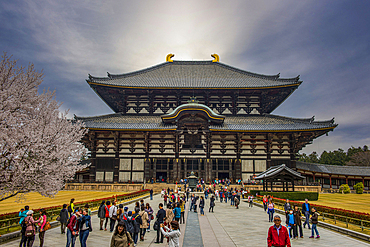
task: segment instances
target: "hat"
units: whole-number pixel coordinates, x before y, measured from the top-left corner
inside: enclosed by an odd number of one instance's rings
[[[128,214],[128,216],[132,216],[132,211],[129,211]]]
[[[29,210],[26,214],[29,215],[31,215],[35,212],[33,210]]]
[[[125,207],[124,210],[127,211],[128,209],[128,207]]]

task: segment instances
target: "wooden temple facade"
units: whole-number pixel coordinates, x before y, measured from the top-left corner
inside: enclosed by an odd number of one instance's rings
[[[206,180],[229,178],[234,180],[239,179],[246,181],[270,167],[276,165],[285,164],[294,170],[296,166],[296,155],[298,151],[318,137],[331,131],[337,126],[333,120],[323,121],[316,121],[312,118],[302,119],[279,116],[271,114],[302,82],[298,78],[282,78],[278,75],[263,75],[245,71],[220,63],[216,54],[214,61],[173,61],[169,55],[166,62],[140,71],[117,75],[110,74],[106,77],[96,77],[89,75],[88,84],[115,113],[107,115],[90,117],[75,117],[75,119],[83,121],[89,130],[83,141],[91,153],[91,167],[79,176],[79,180],[87,182],[141,182],[153,179],[172,182],[187,177],[193,170],[197,176]]]

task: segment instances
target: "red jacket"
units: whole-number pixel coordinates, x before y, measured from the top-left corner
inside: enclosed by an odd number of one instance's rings
[[[67,227],[71,232],[75,231],[78,232],[79,230],[79,225],[77,221],[77,217],[74,215],[72,215],[67,226]]]
[[[105,217],[108,218],[109,218],[109,210],[111,206],[112,205],[106,205],[105,208]]]
[[[282,225],[280,231],[279,229],[279,234],[278,236],[277,229],[273,226],[272,226],[269,228],[267,241],[268,243],[268,247],[274,246],[279,247],[283,247],[288,246],[286,247],[291,247],[290,239],[289,236],[287,228],[283,226]]]

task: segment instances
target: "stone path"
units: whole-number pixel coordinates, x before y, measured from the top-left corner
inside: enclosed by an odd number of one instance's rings
[[[213,213],[208,213],[209,201],[206,199],[205,216],[200,216],[198,208],[198,214],[193,212],[188,212],[189,207],[187,203],[185,213],[186,224],[181,224],[180,229],[182,234],[180,240],[181,246],[187,247],[192,246],[216,247],[220,246],[224,247],[241,246],[267,246],[267,231],[271,224],[268,220],[268,216],[261,207],[257,207],[249,208],[247,203],[241,202],[240,209],[236,209],[229,204],[217,202]],[[335,232],[318,227],[320,233],[321,239],[309,239],[310,233],[309,229],[304,229],[304,239],[292,240],[292,246],[308,246],[312,247],[331,246],[357,247],[370,246],[370,244],[363,242]],[[98,219],[95,214],[93,217],[93,230],[90,234],[87,242],[87,246],[92,247],[110,246],[111,233],[108,231],[99,231]],[[46,232],[44,247],[58,247],[65,246],[67,236],[60,234],[60,228],[55,228]],[[156,236],[156,232],[152,230],[146,233],[144,242],[138,242],[138,247],[149,247],[157,246],[161,247],[168,246],[167,243],[159,244],[154,244]],[[158,210],[158,204],[163,201],[158,194],[152,201],[148,199],[144,201],[150,203],[155,212]],[[20,239],[5,244],[2,246],[18,247]],[[38,235],[33,246],[39,246]],[[129,210],[133,210],[134,204],[129,204]],[[75,246],[80,246],[78,239]],[[282,216],[283,221],[286,216]]]

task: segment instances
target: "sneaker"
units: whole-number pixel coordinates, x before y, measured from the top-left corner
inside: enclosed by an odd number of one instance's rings
[[[302,236],[300,236],[300,238],[305,238]]]
[[[310,236],[309,238],[314,238],[314,236]]]
[[[147,232],[150,232],[150,229],[148,229]]]
[[[319,237],[321,236],[317,235],[316,239],[321,238]]]

